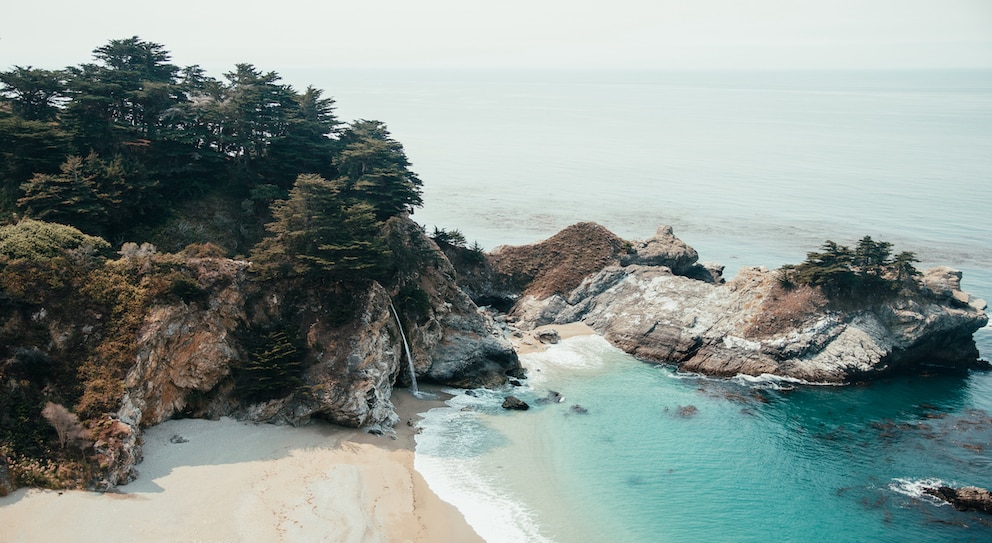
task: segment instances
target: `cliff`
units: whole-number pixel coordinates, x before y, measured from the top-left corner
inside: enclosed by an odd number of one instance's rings
[[[646,361],[674,364],[684,370],[720,376],[772,374],[814,382],[852,382],[897,372],[920,372],[935,368],[980,368],[988,365],[979,360],[972,334],[988,322],[985,302],[960,291],[960,272],[944,267],[923,272],[917,289],[869,303],[839,304],[829,301],[817,288],[803,287],[785,288],[775,272],[762,268],[743,268],[733,280],[724,284],[719,274],[722,268],[696,264],[697,253],[674,236],[669,227],[662,227],[654,237],[631,247],[619,260],[587,275],[579,285],[565,292],[530,294],[526,291],[510,312],[522,328],[582,321],[620,348]]]
[[[388,285],[374,281],[361,284],[324,283],[297,279],[255,280],[249,262],[211,256],[159,255],[149,246],[126,248],[119,259],[103,265],[121,272],[131,304],[112,320],[95,308],[81,312],[77,307],[87,305],[85,289],[75,284],[76,296],[39,298],[8,297],[2,305],[4,346],[14,355],[0,367],[7,386],[28,410],[43,394],[43,387],[60,382],[58,394],[67,405],[83,389],[82,399],[74,402],[77,413],[92,413],[87,422],[92,447],[81,445],[95,471],[86,485],[103,490],[133,480],[141,457],[140,430],[175,417],[235,417],[247,420],[300,425],[317,416],[342,425],[387,431],[398,421],[390,398],[394,385],[410,383],[401,338],[391,307],[394,300],[410,342],[418,379],[454,386],[496,386],[520,368],[512,347],[497,331],[491,317],[480,310],[455,284],[455,272],[445,256],[414,222],[403,216],[388,220],[384,228],[398,266]],[[28,375],[25,353],[65,372]],[[81,276],[80,283],[92,282],[92,274],[106,274],[94,263],[89,276]],[[120,368],[106,362],[111,343]],[[83,375],[82,383],[69,387],[69,374]],[[121,306],[120,287],[115,287],[113,301]],[[105,379],[85,378],[105,370]],[[133,322],[133,328],[120,329],[119,322]]]

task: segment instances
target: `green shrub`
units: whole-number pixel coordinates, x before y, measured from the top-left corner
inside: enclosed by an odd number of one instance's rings
[[[0,254],[12,259],[44,260],[66,255],[71,251],[82,250],[104,255],[109,254],[111,247],[107,241],[101,238],[84,234],[74,227],[29,219],[23,219],[16,224],[0,227]]]

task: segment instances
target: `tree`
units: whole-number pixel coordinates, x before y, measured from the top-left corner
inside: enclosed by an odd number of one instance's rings
[[[43,121],[31,121],[0,111],[0,215],[12,213],[16,208],[16,201],[21,195],[21,185],[37,173],[57,173],[66,156],[73,153],[69,138],[55,123]]]
[[[108,44],[93,50],[93,57],[99,62],[68,68],[67,86],[72,99],[66,109],[66,120],[77,139],[78,148],[86,150],[91,148],[103,154],[118,152],[124,143],[155,136],[161,127],[162,114],[174,106],[179,100],[177,81],[178,67],[168,63],[170,57],[162,45],[142,40],[135,36],[127,39],[111,40]]]
[[[91,233],[102,231],[108,220],[108,211],[101,200],[98,190],[96,178],[98,174],[96,165],[78,156],[71,156],[64,162],[59,175],[37,174],[30,180],[22,185],[24,196],[19,199],[17,204],[28,216],[45,221],[68,224]]]
[[[268,157],[268,180],[286,189],[299,174],[318,174],[330,180],[337,175],[332,161],[337,152],[338,142],[331,137],[338,135],[339,122],[334,115],[333,99],[322,97],[322,91],[309,86],[304,93],[295,95],[296,106],[287,112],[286,132],[272,141]]]
[[[912,264],[919,261],[916,257],[915,253],[907,251],[902,251],[895,256],[892,266],[895,270],[896,276],[896,281],[900,284],[913,280],[921,274]]]
[[[295,108],[296,104],[293,93],[290,87],[278,84],[280,77],[276,72],[263,73],[252,65],[243,63],[236,65],[236,70],[223,74],[228,82],[221,105],[226,121],[222,151],[244,163],[265,156],[270,143],[275,138],[285,135],[289,122],[289,112]]]
[[[72,413],[62,405],[48,401],[40,413],[55,429],[59,440],[60,448],[64,449],[67,444],[72,444],[81,448],[86,448],[89,444],[89,433],[80,422],[78,416]]]
[[[917,261],[913,253],[904,251],[892,258],[892,244],[884,241],[875,241],[869,236],[864,236],[854,250],[829,240],[822,245],[821,252],[808,252],[806,261],[796,266],[782,266],[778,279],[785,285],[799,284],[819,287],[831,298],[852,301],[859,300],[863,302],[881,297],[890,296],[901,288],[914,286],[913,279],[919,274],[911,264]]]
[[[853,265],[866,273],[870,273],[876,275],[880,275],[886,266],[891,263],[890,259],[891,255],[892,244],[887,242],[875,242],[870,236],[866,236],[859,241],[854,254]]]
[[[350,203],[342,196],[341,183],[326,180],[316,175],[308,174],[299,176],[287,199],[274,202],[272,206],[273,221],[264,227],[273,235],[261,241],[252,252],[253,269],[265,277],[286,276],[325,276],[335,281],[363,281],[373,276],[382,269],[387,250],[379,235],[379,224],[370,205],[361,203]]]
[[[64,162],[59,175],[37,174],[21,186],[24,194],[17,203],[27,214],[38,219],[69,224],[91,233],[104,234],[131,226],[134,218],[154,212],[160,205],[157,181],[148,179],[140,165],[129,166],[120,155],[108,161],[103,160],[95,153],[90,153],[86,158],[71,156]]]
[[[60,106],[65,97],[65,87],[64,76],[63,72],[16,66],[12,70],[5,72],[0,72],[0,82],[2,86],[0,90],[0,97],[11,104],[12,113],[28,121],[55,121]]]
[[[392,139],[385,125],[378,121],[359,120],[346,129],[341,136],[342,150],[336,164],[347,193],[365,201],[374,207],[377,219],[383,220],[422,205],[422,182],[409,168],[410,164],[400,143]]]

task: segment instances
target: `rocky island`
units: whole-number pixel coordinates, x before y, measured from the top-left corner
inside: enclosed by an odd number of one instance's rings
[[[830,298],[824,287],[791,284],[782,277],[789,269],[743,268],[729,283],[722,279],[722,266],[699,264],[697,252],[675,236],[670,227],[662,226],[652,238],[636,243],[622,240],[598,224],[579,223],[540,243],[523,247],[502,247],[494,251],[487,265],[462,273],[465,288],[479,299],[502,305],[520,329],[581,321],[625,351],[647,361],[677,365],[682,370],[720,376],[769,374],[812,382],[849,383],[889,374],[989,368],[980,358],[972,334],[987,324],[986,303],[960,290],[961,272],[943,266],[907,276],[897,289],[879,284],[875,296],[859,292],[857,299]]]

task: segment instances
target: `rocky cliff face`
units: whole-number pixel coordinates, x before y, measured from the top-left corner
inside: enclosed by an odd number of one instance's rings
[[[784,291],[774,273],[762,268],[744,268],[730,283],[720,284],[699,271],[692,252],[673,240],[670,229],[662,228],[653,239],[637,246],[634,253],[619,265],[608,266],[592,275],[566,295],[526,296],[512,309],[522,327],[583,321],[623,350],[645,360],[675,364],[684,370],[724,376],[773,374],[817,382],[846,382],[899,371],[919,371],[922,367],[939,366],[964,368],[981,367],[972,334],[988,322],[985,302],[960,291],[960,273],[945,267],[925,272],[919,294],[901,296],[860,309],[837,309],[810,290]],[[646,248],[651,256],[636,254]]]
[[[417,378],[453,386],[493,386],[504,382],[520,366],[512,346],[497,332],[491,316],[481,311],[456,285],[453,267],[432,241],[409,218],[395,218],[387,224],[391,247],[399,260],[394,285],[375,282],[359,287],[336,284],[320,285],[288,280],[260,283],[249,278],[250,263],[222,258],[187,258],[170,271],[185,278],[177,283],[196,294],[186,300],[172,296],[159,297],[146,310],[137,333],[134,363],[127,369],[119,409],[93,422],[94,442],[92,456],[103,469],[93,486],[106,490],[134,479],[141,456],[140,430],[177,416],[208,417],[230,416],[264,422],[303,424],[316,416],[347,426],[389,430],[398,421],[390,397],[395,384],[410,382],[399,328],[391,308],[394,299],[411,344]],[[283,393],[268,393],[262,399],[246,394],[239,376],[252,359],[251,339],[272,330],[286,330],[296,346],[298,374]],[[83,327],[64,318],[47,326],[53,339],[72,336]],[[154,259],[154,250],[149,248],[134,258]],[[42,309],[37,319],[48,318]]]

